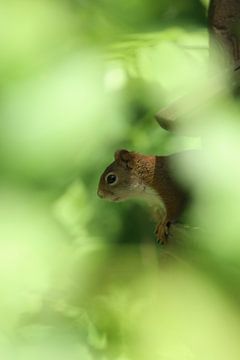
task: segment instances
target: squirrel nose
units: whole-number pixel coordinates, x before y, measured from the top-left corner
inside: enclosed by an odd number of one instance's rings
[[[99,189],[97,192],[97,195],[101,198],[105,197],[104,196],[103,192]]]

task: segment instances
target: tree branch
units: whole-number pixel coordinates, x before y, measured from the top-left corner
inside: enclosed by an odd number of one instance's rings
[[[230,58],[230,72],[240,69],[240,0],[211,0],[210,2],[208,14],[209,38],[209,51],[210,57],[214,56],[216,46],[218,49],[218,56],[221,51],[223,55],[221,61],[228,57],[228,61]],[[193,112],[195,108],[201,107],[209,99],[214,98],[216,94],[220,93],[225,89],[219,88],[219,83],[216,88],[211,86],[212,92],[203,96],[199,94],[187,94],[159,111],[155,116],[156,119],[161,127],[166,130],[173,131],[177,129],[181,124],[183,119]],[[234,80],[237,81],[240,71],[234,73]],[[229,60],[227,63],[227,71],[229,71]],[[185,135],[201,135],[199,134],[191,134],[191,132]]]

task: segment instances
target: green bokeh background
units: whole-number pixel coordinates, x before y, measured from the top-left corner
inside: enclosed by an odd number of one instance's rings
[[[227,90],[190,117],[189,123],[201,130],[202,138],[170,134],[160,128],[153,116],[158,110],[186,93],[196,100],[213,86],[209,79],[208,36],[206,24],[207,1],[165,0],[114,1],[64,0],[11,0],[0,2],[0,268],[0,359],[16,359],[147,360],[239,359],[240,314],[239,307],[240,294],[239,279],[240,273],[239,172],[239,103],[228,94],[229,79],[218,77]],[[182,181],[194,190],[195,202],[188,219],[196,220],[199,226],[176,236],[181,239],[165,248],[156,247],[153,232],[154,225],[150,212],[144,204],[137,201],[115,204],[102,201],[96,195],[99,176],[112,159],[115,149],[125,148],[148,154],[165,154],[197,147],[202,143],[203,155],[191,164],[179,164],[184,174]]]

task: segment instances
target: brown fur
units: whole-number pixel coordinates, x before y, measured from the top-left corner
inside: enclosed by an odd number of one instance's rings
[[[119,201],[136,196],[143,196],[147,189],[152,189],[157,198],[164,203],[165,209],[165,214],[161,219],[156,231],[159,242],[163,242],[167,241],[169,225],[180,218],[186,206],[188,197],[186,191],[176,182],[171,165],[171,159],[177,158],[181,153],[169,156],[146,156],[138,153],[130,152],[126,150],[120,150],[115,153],[115,161],[106,168],[100,179],[98,193],[100,197],[114,201]],[[116,184],[107,184],[106,177],[110,173],[116,174],[118,178]]]

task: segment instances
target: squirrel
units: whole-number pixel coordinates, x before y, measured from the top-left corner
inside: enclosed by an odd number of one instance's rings
[[[116,202],[126,200],[133,197],[141,197],[147,200],[150,204],[157,205],[162,209],[162,215],[156,229],[157,241],[162,244],[167,243],[169,235],[169,229],[171,224],[178,221],[183,214],[189,202],[190,196],[190,192],[177,182],[172,167],[172,161],[177,161],[182,155],[193,151],[186,151],[166,156],[148,156],[123,149],[115,152],[115,159],[104,171],[100,178],[97,194],[101,198]]]

